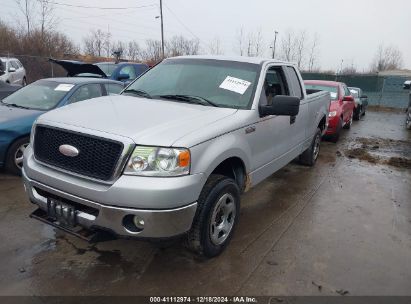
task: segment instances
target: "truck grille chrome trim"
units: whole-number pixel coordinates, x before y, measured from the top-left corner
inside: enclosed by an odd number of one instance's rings
[[[69,174],[104,183],[111,183],[120,176],[121,172],[125,165],[127,160],[135,145],[130,143],[120,141],[98,136],[59,128],[51,126],[37,125],[35,129],[33,148],[36,161],[52,168]],[[79,152],[77,156],[66,155],[60,151],[62,146],[72,146]]]

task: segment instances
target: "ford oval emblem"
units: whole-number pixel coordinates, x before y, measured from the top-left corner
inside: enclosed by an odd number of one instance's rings
[[[76,147],[69,145],[66,144],[59,146],[59,152],[64,155],[68,157],[75,157],[79,155],[79,151]]]

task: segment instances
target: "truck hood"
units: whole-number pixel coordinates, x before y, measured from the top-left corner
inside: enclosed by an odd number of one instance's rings
[[[213,123],[236,113],[236,109],[212,107],[164,100],[150,99],[128,96],[107,96],[77,103],[51,111],[41,116],[38,121],[44,124],[48,122],[67,125],[67,127],[73,126],[117,135],[130,138],[137,144],[161,146],[172,146],[177,140],[188,147],[194,143],[184,142],[184,136],[200,129],[206,128]]]
[[[93,64],[85,63],[78,61],[63,60],[49,59],[52,62],[62,67],[66,70],[69,77],[73,77],[80,74],[93,74],[102,76],[103,78],[107,78],[107,76],[98,66]]]

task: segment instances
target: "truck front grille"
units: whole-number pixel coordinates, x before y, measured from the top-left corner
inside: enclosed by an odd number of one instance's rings
[[[38,125],[35,130],[34,143],[34,154],[36,159],[46,164],[88,177],[104,181],[108,181],[112,179],[114,175],[116,167],[119,162],[124,147],[122,143],[116,141],[66,130]],[[58,149],[63,145],[69,145],[77,148],[79,152],[77,156],[73,157],[63,155]]]

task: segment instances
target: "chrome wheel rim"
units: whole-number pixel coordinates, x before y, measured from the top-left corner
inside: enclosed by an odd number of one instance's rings
[[[24,152],[29,144],[30,143],[26,143],[22,145],[16,150],[16,151],[14,155],[14,162],[17,168],[22,169],[23,165],[23,162]]]
[[[217,246],[223,244],[226,240],[230,234],[234,225],[235,218],[236,214],[236,206],[234,197],[230,193],[226,193],[221,196],[214,208],[212,214],[210,224],[210,238],[212,243]]]
[[[320,137],[318,134],[315,139],[313,150],[313,160],[316,160],[318,157],[320,149],[320,141],[321,143]]]

